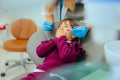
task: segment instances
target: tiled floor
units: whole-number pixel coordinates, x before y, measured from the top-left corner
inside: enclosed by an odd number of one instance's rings
[[[5,64],[4,64],[7,59],[9,60],[10,59],[15,59],[19,60],[20,58],[19,54],[6,51],[4,49],[3,50],[1,46],[0,48],[0,73],[6,68]],[[18,66],[13,68],[12,68],[7,72],[5,77],[1,77],[0,75],[0,80],[11,80],[17,76],[21,75],[27,72],[25,70],[22,66]],[[33,64],[28,64],[26,65],[27,67],[28,72],[30,72],[34,70],[35,69],[35,65]],[[28,57],[28,56],[25,52],[24,57]],[[12,64],[12,63],[11,62],[11,64]]]

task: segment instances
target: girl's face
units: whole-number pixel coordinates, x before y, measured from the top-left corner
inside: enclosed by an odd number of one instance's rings
[[[59,26],[57,32],[56,30],[56,35],[54,35],[58,38],[61,36],[66,36],[66,38],[70,41],[76,37],[71,33],[72,27],[70,24],[69,20],[65,20],[67,21],[63,21]]]

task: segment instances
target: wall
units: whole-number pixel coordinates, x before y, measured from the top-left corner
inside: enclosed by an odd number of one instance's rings
[[[46,1],[47,0],[8,0],[10,1],[6,0],[0,0],[0,14],[2,14],[2,16],[0,16],[0,17],[4,18],[8,18],[13,21],[19,18],[29,18],[35,21],[37,25],[41,25],[41,23],[44,18],[41,14],[41,12],[43,8],[43,6]]]
[[[93,33],[94,41],[96,41],[98,43],[105,43],[109,41],[117,39],[118,35],[118,30],[120,30],[120,1],[118,0],[84,0],[85,6],[86,18],[86,22],[87,22],[93,25],[94,29],[95,29]]]

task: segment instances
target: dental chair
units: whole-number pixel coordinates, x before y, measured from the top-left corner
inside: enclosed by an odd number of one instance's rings
[[[13,39],[10,39],[4,42],[3,46],[4,50],[11,52],[20,54],[20,59],[22,60],[7,60],[5,64],[7,66],[8,66],[1,74],[2,78],[3,77],[5,76],[7,71],[12,68],[16,66],[19,66],[20,65],[24,67],[26,71],[27,69],[25,65],[26,64],[29,62],[25,61],[27,60],[23,58],[23,55],[26,51],[26,46],[28,41],[32,34],[36,32],[37,30],[37,28],[35,24],[32,20],[23,18],[21,19],[16,20],[18,21],[13,22],[12,26],[11,27],[11,32],[14,37]],[[9,66],[10,62],[14,62],[15,64]],[[30,60],[29,58],[28,60]]]
[[[36,48],[38,45],[42,40],[45,40],[56,37],[54,36],[57,25],[58,27],[59,22],[57,22],[54,24],[54,28],[55,27],[53,31],[50,31],[52,32],[42,30],[41,28],[34,34],[32,36],[29,40],[28,42],[27,49],[28,54],[36,65],[42,63],[44,59],[39,58],[36,54]],[[91,29],[85,38],[81,39],[81,42],[83,43],[81,43],[83,47],[86,51],[87,55],[87,57],[86,61],[91,62],[89,63],[94,62],[100,61],[103,57],[103,45],[96,43],[95,42],[93,39],[93,35],[94,29],[95,28]],[[79,3],[75,5],[77,6],[75,11],[71,13],[69,10],[68,10],[66,14],[66,18],[70,18],[77,21],[79,23],[83,22],[81,21],[84,20],[84,14],[83,16],[84,12],[84,5],[82,3]]]

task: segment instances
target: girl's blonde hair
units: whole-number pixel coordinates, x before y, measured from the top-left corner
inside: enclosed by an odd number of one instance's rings
[[[47,4],[45,7],[46,14],[47,13],[51,13],[55,10],[54,9],[58,4],[60,0],[55,0],[51,2],[49,3],[51,4]],[[64,6],[69,9],[69,10],[74,11],[76,7],[75,6],[76,0],[64,0]]]

